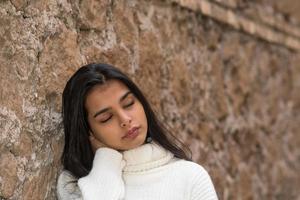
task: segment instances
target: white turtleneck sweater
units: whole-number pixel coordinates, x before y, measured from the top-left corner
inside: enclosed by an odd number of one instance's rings
[[[100,148],[96,151],[92,169],[88,175],[77,180],[67,171],[63,171],[59,177],[57,187],[58,200],[82,199],[87,200],[216,200],[218,199],[213,185],[209,175],[203,167],[193,162],[183,160],[174,157],[172,153],[166,150],[156,143],[152,142],[121,153],[111,148]],[[76,181],[73,183],[68,183],[71,181]]]

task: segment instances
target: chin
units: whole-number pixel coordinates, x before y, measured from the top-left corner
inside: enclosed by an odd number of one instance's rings
[[[124,150],[128,150],[136,148],[144,144],[146,139],[146,135],[139,135],[138,137],[131,141],[127,141],[127,143],[128,144],[124,145]]]

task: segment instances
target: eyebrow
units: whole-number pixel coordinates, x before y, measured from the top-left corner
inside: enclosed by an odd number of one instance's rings
[[[102,109],[99,111],[95,113],[93,117],[95,118],[99,115],[105,112],[106,112],[112,108],[108,107],[103,109]],[[128,95],[132,93],[131,91],[127,91],[120,99],[119,102],[122,102]]]

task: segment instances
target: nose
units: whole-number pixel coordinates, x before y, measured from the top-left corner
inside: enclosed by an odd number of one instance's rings
[[[123,112],[121,113],[120,114],[120,123],[121,121],[120,125],[123,129],[123,127],[128,127],[132,121],[132,119],[127,113]]]

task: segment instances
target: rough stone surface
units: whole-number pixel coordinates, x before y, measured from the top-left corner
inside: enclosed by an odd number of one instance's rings
[[[60,158],[63,145],[63,134],[61,122],[61,95],[67,79],[81,65],[92,62],[107,62],[118,66],[132,77],[135,82],[140,86],[163,121],[171,126],[175,134],[187,144],[193,152],[193,159],[204,166],[211,175],[220,199],[299,199],[300,172],[300,92],[300,53],[285,46],[271,43],[268,37],[275,37],[277,29],[273,28],[266,40],[239,30],[236,24],[239,19],[232,13],[219,13],[218,18],[229,17],[230,27],[212,18],[195,11],[201,7],[207,13],[215,12],[209,4],[175,0],[157,1],[102,1],[88,0],[84,1],[50,0],[35,1],[5,0],[0,2],[0,59],[1,63],[0,84],[0,199],[56,199],[56,181],[61,168]],[[244,12],[245,16],[258,16],[252,23],[253,27],[259,27],[260,22],[272,24],[274,18],[257,14],[262,10],[279,13],[279,21],[296,26],[298,17],[292,10],[293,5],[299,6],[294,0],[289,3],[271,3],[272,1],[256,1],[252,4],[242,0],[216,1],[232,11],[239,10]],[[293,29],[285,29],[289,33]]]
[[[281,13],[287,18],[291,21],[298,25],[300,25],[300,15],[299,11],[300,7],[300,2],[296,0],[275,1],[266,0],[262,0],[262,4],[263,3],[266,5],[271,5],[273,8]]]
[[[5,197],[3,198],[8,198],[12,196],[16,186],[17,182],[17,163],[16,159],[13,154],[12,154],[9,152],[1,152],[0,161],[0,165],[1,169],[0,176],[1,177],[0,182],[0,186],[1,196]]]

